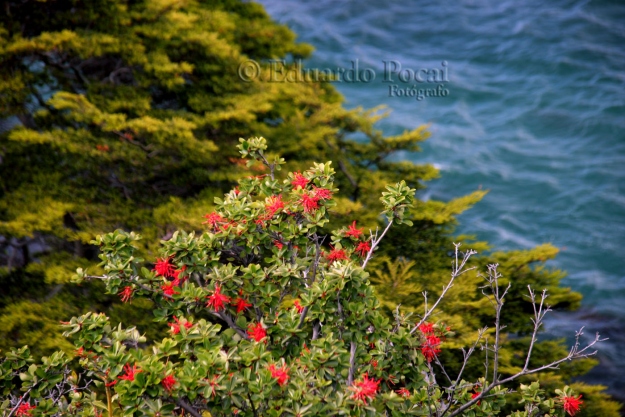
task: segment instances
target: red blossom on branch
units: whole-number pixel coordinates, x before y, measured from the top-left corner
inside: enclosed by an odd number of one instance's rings
[[[325,188],[321,188],[315,187],[313,185],[313,194],[315,198],[323,200],[327,200],[331,198],[333,193],[329,190]]]
[[[268,202],[265,207],[266,210],[269,217],[273,217],[278,211],[282,210],[285,206],[284,200],[283,202],[282,199],[282,195],[274,196],[276,195],[269,197]]]
[[[212,295],[207,297],[208,299],[206,306],[211,308],[217,312],[221,311],[225,306],[226,304],[230,302],[230,297],[227,296],[221,293],[221,289],[219,285],[216,285],[214,291]]]
[[[332,248],[332,250],[326,255],[327,259],[331,262],[342,260],[347,260],[348,258],[344,250],[340,249]]]
[[[275,245],[278,249],[282,249],[284,245],[280,241],[276,240],[273,241],[274,247]]]
[[[421,333],[427,336],[429,335],[433,335],[434,333],[434,325],[430,323],[426,322],[425,322],[419,326],[419,331],[420,329]]]
[[[129,302],[133,296],[134,290],[132,286],[125,286],[118,294],[123,302]]]
[[[255,341],[258,342],[262,341],[266,336],[267,335],[266,330],[261,323],[256,323],[258,324],[249,324],[248,329],[248,336]]]
[[[427,361],[430,362],[442,351],[438,347],[441,342],[440,338],[434,335],[428,335],[425,342],[421,346],[421,351]]]
[[[309,182],[309,180],[304,177],[300,172],[295,172],[293,175],[294,179],[291,182],[292,186],[295,188],[299,187],[303,188],[307,187],[306,186]]]
[[[411,394],[409,390],[404,387],[395,391],[398,395],[404,398],[410,397]]]
[[[180,283],[182,281],[183,283],[187,278],[188,277],[184,277],[181,281],[180,275],[182,273],[187,269],[186,265],[182,265],[184,266],[180,269],[175,270],[173,274],[174,280],[175,283],[177,280],[177,284],[176,285]]]
[[[32,417],[32,410],[36,409],[36,406],[34,405],[31,406],[29,403],[23,403],[17,408],[15,416],[20,417],[26,416],[27,417]]]
[[[277,379],[278,385],[283,386],[288,382],[289,377],[288,372],[288,368],[285,366],[278,368],[273,364],[271,364],[268,368],[271,373],[271,376],[276,379]]]
[[[176,317],[174,315],[174,319],[175,323],[169,323],[167,324],[171,327],[171,331],[173,335],[175,335],[179,333],[181,324],[180,320]],[[188,321],[185,321],[183,325],[185,329],[189,329],[194,325]]]
[[[350,389],[354,391],[354,393],[351,398],[358,401],[362,401],[366,405],[367,401],[374,398],[377,392],[380,380],[370,379],[366,373],[361,381],[356,381]]]
[[[345,233],[345,237],[353,237],[358,240],[360,236],[363,235],[363,228],[359,229],[356,228],[356,221],[353,221],[352,225],[348,226],[348,230]]]
[[[125,374],[121,376],[117,377],[121,380],[134,381],[135,377],[135,373],[136,374],[144,371],[137,369],[136,364],[131,367],[129,364],[125,364],[127,365],[124,365],[124,370]]]
[[[301,314],[303,312],[304,308],[300,303],[300,300],[298,299],[297,298],[294,302],[294,306],[299,314]]]
[[[167,277],[173,277],[176,269],[171,263],[171,258],[163,259],[157,258],[157,260],[153,271],[155,271],[157,275]]]
[[[305,212],[309,213],[314,211],[319,208],[318,202],[319,198],[305,194],[303,194],[299,202],[303,207]]]
[[[168,375],[162,379],[161,384],[164,388],[166,391],[171,392],[171,391],[176,383],[177,382],[174,376],[172,375]]]
[[[218,225],[218,223],[222,223],[226,221],[222,216],[215,212],[210,213],[203,216],[207,219],[201,224],[209,224],[212,228],[213,229],[217,229]]]
[[[238,313],[239,313],[252,306],[253,305],[246,300],[240,297],[235,301],[236,311]]]
[[[180,294],[179,292],[175,291],[174,286],[175,288],[175,284],[172,282],[173,283],[168,283],[161,286],[161,288],[163,291],[164,295],[171,297],[172,296],[175,294]]]
[[[566,412],[571,416],[573,416],[579,411],[580,407],[583,402],[581,399],[582,395],[581,394],[577,397],[571,396],[566,396],[562,397],[563,407]]]
[[[368,253],[371,249],[369,242],[361,242],[356,246],[355,250],[359,255],[359,256],[365,258]]]

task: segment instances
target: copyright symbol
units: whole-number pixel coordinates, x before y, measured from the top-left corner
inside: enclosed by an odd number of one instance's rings
[[[245,82],[250,82],[259,77],[261,70],[260,66],[257,61],[251,60],[247,60],[239,65],[238,70],[238,75],[241,80]]]

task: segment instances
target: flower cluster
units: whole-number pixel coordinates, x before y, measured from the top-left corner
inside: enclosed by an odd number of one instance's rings
[[[374,398],[379,388],[380,380],[370,379],[366,373],[360,381],[356,381],[351,389],[353,392],[352,399],[362,402],[367,405],[367,401]]]
[[[581,399],[582,395],[576,396],[578,397],[572,396],[563,396],[561,399],[565,412],[572,416],[573,416],[579,411],[580,407],[583,402]]]
[[[426,322],[420,325],[419,329],[425,339],[420,348],[422,353],[427,361],[430,362],[436,358],[436,357],[441,351],[439,347],[441,343],[441,338],[435,334],[434,325]]]
[[[271,373],[271,376],[277,380],[278,385],[283,386],[288,382],[289,377],[288,373],[288,369],[285,365],[279,368],[274,365],[275,364],[270,364],[268,368]]]

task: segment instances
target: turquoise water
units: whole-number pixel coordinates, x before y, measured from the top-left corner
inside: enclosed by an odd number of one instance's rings
[[[306,65],[319,68],[350,68],[356,59],[361,69],[370,68],[377,73],[373,82],[335,83],[349,107],[387,105],[393,113],[378,126],[389,135],[429,122],[432,136],[420,153],[401,157],[434,164],[441,169],[441,178],[430,183],[422,198],[448,200],[482,187],[491,191],[475,208],[460,216],[460,231],[491,242],[496,249],[521,249],[549,241],[563,250],[551,265],[569,271],[563,284],[585,294],[582,309],[575,314],[554,314],[548,324],[550,334],[569,338],[575,330],[585,324],[588,334],[597,331],[612,339],[601,347],[601,364],[584,380],[611,385],[611,393],[625,397],[625,356],[622,347],[625,342],[625,201],[625,5],[614,2],[566,1],[463,1],[457,4],[415,2],[341,1],[261,1],[275,19],[290,26],[302,41],[315,45],[316,52]],[[440,83],[449,93],[444,97],[398,97],[394,88],[434,89],[439,83],[400,82],[397,74],[389,73],[398,64],[425,77],[427,69],[447,69],[449,81]],[[384,81],[384,62],[387,61],[387,76],[396,82]]]

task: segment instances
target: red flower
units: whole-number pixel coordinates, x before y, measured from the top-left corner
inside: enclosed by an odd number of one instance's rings
[[[170,262],[171,258],[163,259],[158,259],[157,257],[157,261],[153,270],[156,271],[157,275],[168,277],[173,277],[175,272],[175,267]]]
[[[324,188],[318,188],[313,186],[313,194],[315,198],[325,200],[330,199],[333,193],[329,190]]]
[[[81,347],[75,351],[75,355],[79,357],[83,357],[85,356],[84,351],[84,347]]]
[[[261,323],[257,323],[256,325],[252,324],[251,323],[248,327],[248,336],[255,341],[258,342],[262,341],[266,336],[267,335],[266,330]]]
[[[441,344],[440,338],[434,335],[427,335],[426,340],[421,346],[421,351],[424,356],[429,363],[442,351],[437,347]]]
[[[291,183],[294,188],[298,186],[304,189],[309,182],[309,180],[304,177],[301,173],[297,172],[295,172],[293,176],[294,178]]]
[[[282,200],[282,195],[277,195],[279,196],[273,196],[269,197],[268,202],[265,208],[269,217],[273,217],[274,214],[285,207],[285,205],[283,201]]]
[[[28,403],[23,403],[17,408],[15,416],[19,417],[23,416],[32,417],[31,410],[35,409],[37,407],[34,405],[32,406]]]
[[[277,368],[274,364],[270,364],[268,368],[270,370],[271,374],[272,377],[277,379],[277,381],[280,386],[284,386],[287,382],[289,378],[288,372],[288,368],[285,366],[281,367],[283,368]]]
[[[174,294],[181,294],[173,289],[175,287],[174,283],[168,283],[163,285],[162,284],[161,288],[163,291],[164,295],[172,297]]]
[[[345,232],[345,237],[353,237],[357,240],[363,233],[364,228],[358,229],[356,227],[356,221],[353,221],[352,225],[348,226],[348,231]]]
[[[135,377],[135,374],[138,373],[143,372],[142,370],[138,370],[135,363],[132,368],[128,363],[124,367],[125,375],[124,375],[117,377],[121,380],[134,381]]]
[[[187,270],[187,268],[185,264],[181,269],[175,270],[173,274],[174,280],[175,283],[177,280],[177,284],[181,283],[180,274]],[[185,278],[182,280],[186,280],[186,276]]]
[[[212,212],[212,213],[204,215],[204,216],[207,220],[202,223],[203,224],[209,224],[213,229],[217,229],[217,224],[225,222],[225,220],[222,216],[215,212]]]
[[[106,387],[110,387],[115,385],[118,381],[117,380],[113,380],[113,381],[106,383],[105,384]]]
[[[340,249],[332,248],[332,250],[326,255],[327,259],[331,262],[342,260],[347,260],[348,258],[344,250]]]
[[[211,308],[217,312],[224,309],[226,303],[230,303],[230,297],[227,296],[221,293],[221,289],[219,285],[216,285],[213,295],[207,297],[208,299],[206,306]]]
[[[402,397],[406,398],[410,396],[411,394],[409,390],[404,387],[397,390],[396,391],[397,394]]]
[[[274,247],[275,245],[278,249],[282,249],[284,245],[280,241],[276,240],[273,241]]]
[[[477,391],[473,393],[472,392],[471,399],[474,399],[481,395],[481,392]],[[481,400],[477,402],[477,405],[480,405],[481,404]]]
[[[569,396],[564,396],[562,399],[564,409],[570,416],[574,416],[579,410],[580,406],[583,402],[581,399],[582,395],[577,396],[579,397]]]
[[[294,302],[294,306],[299,314],[301,314],[303,312],[304,308],[300,303],[300,300],[298,299],[297,298]]]
[[[423,334],[427,336],[429,335],[433,335],[434,333],[434,325],[430,323],[426,322],[425,322],[419,326],[419,329],[422,333]]]
[[[319,198],[311,196],[307,194],[303,194],[300,200],[300,204],[304,207],[304,211],[307,212],[311,212],[319,208],[318,202]]]
[[[123,302],[128,302],[132,298],[134,291],[133,287],[129,286],[125,286],[118,294]]]
[[[356,251],[360,256],[364,258],[368,253],[371,249],[369,242],[360,242],[355,249],[355,253]]]
[[[162,379],[161,384],[164,388],[166,391],[171,392],[171,391],[176,383],[177,382],[174,376],[172,375],[168,375]]]
[[[243,311],[249,307],[253,305],[246,300],[240,297],[235,301],[236,310],[238,314],[239,313]]]
[[[368,399],[373,399],[377,392],[380,381],[381,380],[369,379],[368,374],[365,374],[362,381],[356,381],[351,389],[354,391],[352,398],[358,401],[361,401],[366,404]]]
[[[181,323],[179,319],[178,318],[174,316],[174,319],[175,323],[168,323],[168,324],[171,328],[172,334],[175,335],[179,333],[180,331],[180,327]],[[188,321],[185,321],[183,325],[185,329],[189,329],[194,325]]]

